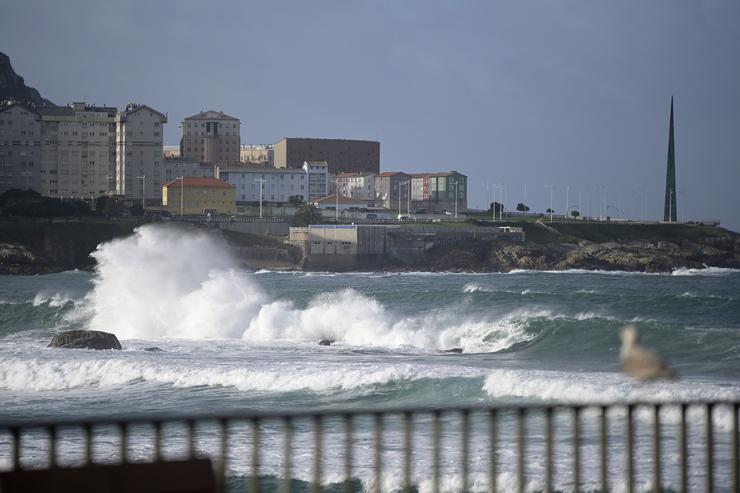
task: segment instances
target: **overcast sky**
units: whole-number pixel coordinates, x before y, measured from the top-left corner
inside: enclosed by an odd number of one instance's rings
[[[554,184],[554,210],[566,208],[565,188],[570,185],[570,206],[581,202],[584,213],[597,214],[597,189],[606,184],[609,214],[640,218],[640,189],[646,189],[648,217],[662,218],[670,96],[675,95],[678,219],[718,219],[734,230],[740,230],[740,8],[738,0],[686,1],[575,1],[505,2],[456,0],[294,1],[76,1],[0,0],[0,47],[27,82],[58,105],[79,100],[122,107],[133,100],[169,114],[164,143],[178,145],[180,120],[203,109],[221,110],[241,119],[242,143],[273,143],[284,136],[380,139],[382,170],[435,171],[455,169],[469,175],[470,206],[483,206],[495,183],[504,183],[508,208],[523,200],[535,211],[549,206],[548,184]]]

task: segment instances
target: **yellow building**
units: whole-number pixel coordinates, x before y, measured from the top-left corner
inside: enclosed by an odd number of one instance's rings
[[[187,177],[179,179],[166,183],[162,189],[162,203],[164,208],[172,214],[201,215],[210,212],[220,214],[232,214],[236,213],[235,196],[235,186],[224,181],[214,178]]]

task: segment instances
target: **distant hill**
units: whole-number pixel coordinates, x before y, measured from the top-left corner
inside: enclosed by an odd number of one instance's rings
[[[16,73],[11,65],[10,58],[5,54],[0,51],[0,101],[13,100],[31,105],[36,107],[55,106],[55,104],[41,96],[38,90],[28,86],[24,83],[24,78]]]

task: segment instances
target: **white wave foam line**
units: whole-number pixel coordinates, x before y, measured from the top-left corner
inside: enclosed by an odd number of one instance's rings
[[[635,401],[663,402],[668,404],[677,402],[703,400],[712,401],[735,400],[740,398],[740,386],[722,386],[712,383],[692,381],[663,381],[639,384],[620,374],[612,373],[580,373],[528,370],[493,370],[486,378],[483,389],[492,399],[517,398],[581,404],[621,403]],[[714,418],[717,425],[728,429],[731,422],[729,412],[715,412]],[[667,422],[677,423],[679,419],[679,410],[663,410]],[[641,409],[645,419],[650,419],[650,414],[647,409]],[[699,409],[693,409],[693,416],[699,418],[702,414]]]
[[[429,378],[438,379],[458,377],[470,378],[483,376],[482,370],[462,367],[402,364],[393,366],[363,365],[297,365],[293,362],[272,364],[268,367],[247,368],[241,367],[236,368],[214,365],[189,367],[185,364],[154,363],[145,361],[128,359],[91,359],[57,360],[9,358],[0,362],[0,389],[15,391],[54,391],[92,387],[115,387],[138,381],[169,385],[180,388],[208,386],[233,387],[240,391],[284,392],[307,390],[319,393],[326,393]]]
[[[670,275],[677,276],[716,275],[724,275],[736,273],[740,273],[740,269],[727,268],[713,267],[706,267],[701,269],[679,268],[672,271]]]
[[[535,337],[525,331],[527,312],[514,313],[495,320],[480,320],[443,310],[418,317],[404,317],[390,312],[374,299],[352,290],[321,294],[313,299],[305,309],[296,308],[291,302],[268,300],[250,274],[240,271],[222,246],[206,235],[187,233],[168,228],[145,226],[137,230],[133,236],[101,245],[94,254],[98,262],[97,277],[84,305],[71,318],[90,315],[90,328],[113,332],[123,339],[157,339],[161,338],[206,339],[240,338],[254,342],[288,341],[304,342],[328,339],[353,345],[396,348],[406,346],[428,349],[462,348],[465,352],[487,352],[498,351]]]
[[[59,292],[52,294],[41,292],[34,297],[33,304],[34,307],[46,304],[51,307],[62,307],[70,303],[74,304],[80,301],[80,300],[69,295],[59,293]]]

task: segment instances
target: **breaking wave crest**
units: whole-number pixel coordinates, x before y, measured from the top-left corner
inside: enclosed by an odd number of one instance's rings
[[[98,260],[97,275],[93,289],[75,315],[88,317],[90,329],[115,332],[122,339],[156,339],[160,338],[211,339],[239,338],[253,342],[330,340],[360,346],[396,347],[411,346],[424,349],[446,349],[458,347],[467,352],[495,352],[534,338],[526,329],[527,312],[509,314],[493,320],[476,318],[440,311],[417,317],[405,317],[390,311],[376,300],[351,289],[321,294],[312,299],[304,309],[288,301],[268,299],[250,274],[238,268],[224,245],[206,234],[190,233],[172,228],[145,226],[138,229],[133,236],[101,245],[93,255]]]

